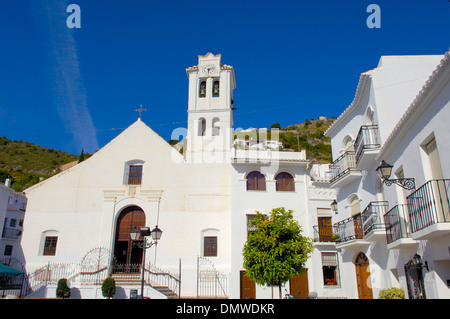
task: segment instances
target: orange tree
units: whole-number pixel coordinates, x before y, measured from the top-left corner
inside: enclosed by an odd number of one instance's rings
[[[296,220],[293,219],[293,211],[280,207],[272,210],[268,216],[258,212],[255,218],[249,222],[250,229],[252,229],[244,246],[243,251],[243,265],[246,270],[246,276],[260,285],[278,285],[280,298],[281,298],[281,285],[286,282],[292,277],[304,271],[304,266],[314,249],[313,239],[301,235],[301,227]]]

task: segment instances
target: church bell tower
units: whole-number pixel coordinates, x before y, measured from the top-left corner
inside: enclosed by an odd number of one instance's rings
[[[198,66],[189,67],[186,71],[188,76],[189,82],[188,117],[188,129],[186,158],[189,160],[205,159],[205,156],[214,156],[220,153],[226,153],[232,148],[233,106],[233,91],[235,88],[235,79],[233,67],[221,63],[221,54],[214,55],[210,52],[203,56],[198,55]]]

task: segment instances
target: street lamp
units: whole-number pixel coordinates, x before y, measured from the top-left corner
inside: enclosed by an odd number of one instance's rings
[[[336,200],[335,201],[335,198],[331,204],[331,208],[333,212],[334,210],[335,214],[338,214],[338,204]]]
[[[415,178],[411,178],[389,179],[391,175],[393,166],[387,163],[383,160],[382,160],[380,164],[377,168],[376,170],[382,182],[384,183],[388,186],[392,185],[392,183],[394,183],[408,190],[416,189],[415,188]]]
[[[143,299],[144,293],[144,279],[145,263],[146,249],[150,248],[155,244],[157,244],[158,240],[161,238],[162,232],[157,225],[151,232],[149,227],[141,227],[139,232],[135,227],[130,232],[130,237],[133,242],[133,246],[134,244],[143,250],[142,270],[141,279],[141,296]],[[153,241],[148,242],[147,237],[151,235]],[[143,237],[143,241],[138,241],[141,235]]]

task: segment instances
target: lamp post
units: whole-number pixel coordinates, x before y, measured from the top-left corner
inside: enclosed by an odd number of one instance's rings
[[[157,244],[158,240],[161,238],[162,232],[157,225],[151,232],[149,227],[141,227],[139,232],[135,227],[130,232],[130,237],[133,242],[133,245],[136,245],[143,250],[142,270],[141,279],[141,297],[144,298],[144,279],[145,263],[146,249],[150,248],[155,244]],[[147,237],[151,235],[153,241],[148,242]],[[144,239],[142,242],[138,240],[141,235]]]
[[[415,178],[411,178],[389,179],[391,175],[393,166],[387,163],[383,160],[382,160],[380,164],[376,170],[380,178],[383,183],[388,186],[392,185],[392,183],[394,183],[408,190],[416,189],[415,188]]]

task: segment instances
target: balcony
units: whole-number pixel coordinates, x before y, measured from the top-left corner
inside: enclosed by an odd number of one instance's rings
[[[365,240],[379,240],[380,236],[385,237],[385,225],[383,221],[382,217],[386,212],[388,205],[388,201],[373,201],[367,206],[361,214],[363,232]]]
[[[411,231],[410,224],[408,220],[409,213],[409,209],[407,204],[399,204],[390,209],[384,216],[385,225],[386,229],[386,234],[387,244],[389,249],[404,248],[404,247],[417,244],[417,242],[411,239]]]
[[[322,226],[316,225],[314,226],[313,227],[314,237],[313,239],[316,244],[333,244],[339,241],[338,228],[334,226],[330,225]]]
[[[22,233],[22,231],[15,228],[8,227],[4,227],[2,234],[2,238],[15,239],[19,239]]]
[[[443,235],[450,234],[450,214],[449,193],[450,179],[438,179],[436,180],[431,180],[427,182],[407,197],[412,235],[412,239],[421,240],[434,238]]]
[[[349,246],[365,246],[370,243],[364,240],[363,224],[362,219],[360,214],[346,219],[336,223],[333,226],[336,233],[336,238],[337,247],[341,248]]]
[[[330,165],[331,175],[330,183],[332,187],[341,187],[346,184],[353,181],[358,179],[362,176],[360,171],[356,169],[355,152],[351,151],[347,151],[339,157]]]
[[[372,164],[375,158],[378,153],[380,148],[380,144],[378,140],[378,125],[365,125],[361,127],[354,144],[355,154],[356,168],[360,170],[367,170]]]

